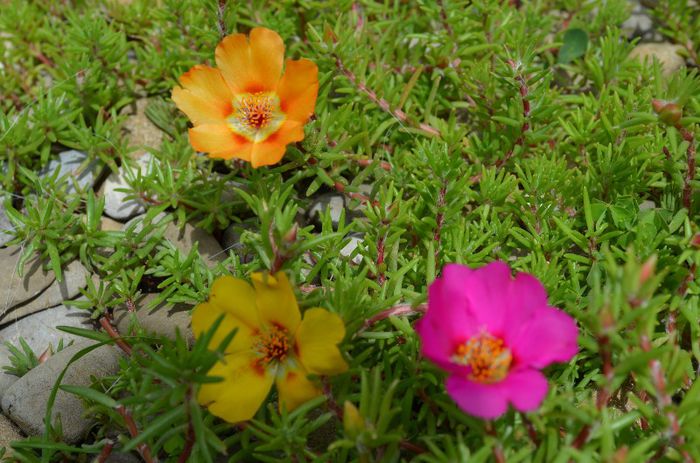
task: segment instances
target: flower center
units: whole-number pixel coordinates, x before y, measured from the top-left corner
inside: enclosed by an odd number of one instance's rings
[[[264,365],[272,363],[281,363],[285,361],[290,347],[288,331],[284,328],[274,324],[271,329],[259,335],[256,344],[256,349],[260,357],[259,361]]]
[[[467,377],[471,380],[482,383],[494,383],[503,380],[507,375],[512,359],[510,350],[504,346],[503,340],[495,337],[486,332],[482,332],[463,343],[457,346],[451,360],[460,365],[470,366],[471,371]]]
[[[273,92],[259,92],[255,93],[249,93],[239,94],[234,97],[233,104],[233,111],[227,120],[230,128],[236,133],[254,142],[260,142],[264,140],[280,128],[285,119],[285,115],[281,112],[279,97]]]

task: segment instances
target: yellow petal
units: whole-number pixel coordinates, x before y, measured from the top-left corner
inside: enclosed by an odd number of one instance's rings
[[[295,295],[285,273],[279,272],[273,276],[266,273],[253,273],[251,277],[255,290],[256,301],[259,315],[262,322],[269,325],[271,324],[278,325],[286,329],[290,333],[295,333],[299,325],[301,317]]]
[[[256,294],[254,288],[244,280],[225,275],[220,277],[215,280],[211,288],[210,303],[217,306],[222,310],[234,316],[252,328],[259,328],[260,322],[256,305]]]
[[[217,47],[215,53],[216,62],[230,88],[237,93],[252,93],[275,90],[281,75],[284,55],[284,44],[280,36],[272,30],[258,27],[251,30],[249,39],[243,34],[233,34],[225,37]]]
[[[236,334],[225,350],[228,354],[245,350],[251,350],[253,343],[254,329],[230,313],[223,311],[220,307],[209,302],[199,304],[195,307],[192,313],[192,328],[195,338],[199,338],[203,333],[209,330],[217,319],[223,315],[224,317],[212,339],[208,347],[212,350],[219,346],[222,340],[234,329],[238,330]]]
[[[322,390],[307,378],[307,373],[302,367],[290,368],[288,363],[285,373],[282,376],[277,378],[276,382],[279,398],[279,406],[281,410],[284,406],[289,412],[308,401],[322,394]]]
[[[265,399],[270,390],[274,379],[271,373],[258,367],[255,362],[255,357],[248,353],[240,353],[233,355],[227,356],[224,362],[218,362],[210,371],[208,376],[218,376],[223,378],[222,382],[203,384],[199,392],[198,400],[201,404],[208,407],[211,413],[231,423],[235,423],[251,419],[255,414]]]
[[[298,358],[307,370],[311,373],[322,375],[329,375],[341,373],[347,370],[348,366],[341,354],[338,345],[343,339],[345,335],[345,327],[341,317],[322,308],[313,308],[305,311],[303,320],[296,334],[296,346]]]

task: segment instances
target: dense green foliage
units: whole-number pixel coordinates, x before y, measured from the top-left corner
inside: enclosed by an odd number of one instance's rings
[[[665,78],[658,63],[645,65],[627,58],[632,47],[617,27],[630,15],[627,1],[588,2],[577,0],[503,1],[401,1],[299,0],[234,2],[206,0],[48,1],[1,1],[0,158],[7,208],[26,259],[40,252],[56,271],[76,257],[101,279],[84,290],[88,301],[79,305],[99,318],[124,302],[138,305],[142,294],[157,287],[162,300],[195,304],[205,299],[214,276],[228,273],[244,278],[282,256],[303,308],[322,306],[343,316],[349,332],[343,345],[351,371],[329,379],[328,394],[287,415],[277,412],[274,393],[252,422],[235,427],[217,420],[192,399],[214,359],[201,340],[189,350],[184,342],[150,337],[129,338],[134,354],[123,360],[119,376],[74,392],[84,398],[99,421],[86,445],[60,445],[60,427],[15,445],[14,456],[22,461],[88,461],[110,441],[127,451],[144,444],[163,461],[178,461],[191,434],[196,436],[191,461],[283,461],[581,461],[700,460],[700,387],[696,382],[700,357],[700,288],[694,279],[700,254],[696,223],[700,202],[688,157],[694,155],[700,110],[700,80],[685,68]],[[417,314],[367,321],[400,303],[415,307],[425,302],[426,288],[448,261],[478,266],[499,258],[540,278],[547,288],[551,303],[578,319],[581,351],[571,363],[546,369],[551,391],[540,410],[526,416],[512,411],[491,423],[464,415],[445,393],[440,370],[419,357],[419,341],[411,325]],[[282,164],[255,170],[244,164],[198,157],[188,143],[187,120],[168,97],[179,76],[195,63],[213,63],[213,50],[224,33],[247,30],[256,24],[274,29],[285,39],[288,56],[310,58],[319,65],[321,86],[314,120],[306,126],[306,140],[289,147]],[[218,268],[208,269],[196,253],[184,255],[162,240],[162,225],[107,232],[98,228],[104,202],[93,192],[67,193],[65,184],[34,174],[64,147],[80,149],[112,170],[130,162],[121,109],[144,96],[150,97],[147,115],[166,135],[146,174],[129,178],[133,196],[147,200],[150,218],[163,211],[181,224],[189,220],[218,236],[230,223],[241,224],[241,243]],[[688,59],[695,68],[700,39],[699,16],[686,0],[660,0],[655,8],[664,35],[688,48]],[[302,219],[313,194],[341,191],[351,204],[336,230],[328,214],[315,226]],[[359,265],[339,253],[351,233],[363,233]],[[568,29],[583,30],[586,41],[567,44],[567,59],[557,59]],[[682,118],[656,114],[653,99],[672,102]],[[341,419],[346,400],[358,408],[361,420]],[[125,424],[122,406],[130,413],[140,433],[134,440]],[[103,342],[112,342],[105,333],[91,334]]]

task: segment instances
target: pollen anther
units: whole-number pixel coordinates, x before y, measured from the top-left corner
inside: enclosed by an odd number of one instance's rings
[[[468,378],[474,381],[482,383],[494,383],[502,380],[506,377],[510,367],[512,359],[511,351],[504,345],[503,339],[495,337],[488,333],[482,332],[472,337],[465,342],[457,346],[452,357],[452,362],[462,365],[470,367]]]

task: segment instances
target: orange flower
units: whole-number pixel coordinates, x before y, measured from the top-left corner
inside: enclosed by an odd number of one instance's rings
[[[198,151],[209,153],[210,158],[237,158],[251,162],[253,167],[274,164],[281,160],[289,143],[300,141],[304,139],[304,126],[314,111],[318,90],[318,67],[309,59],[287,60],[283,74],[284,43],[275,31],[264,28],[253,28],[248,39],[244,34],[233,34],[224,38],[216,49],[215,56],[218,69],[203,65],[196,65],[179,78],[180,85],[173,89],[172,98],[178,107],[187,115],[194,125],[189,131],[191,145]]]

